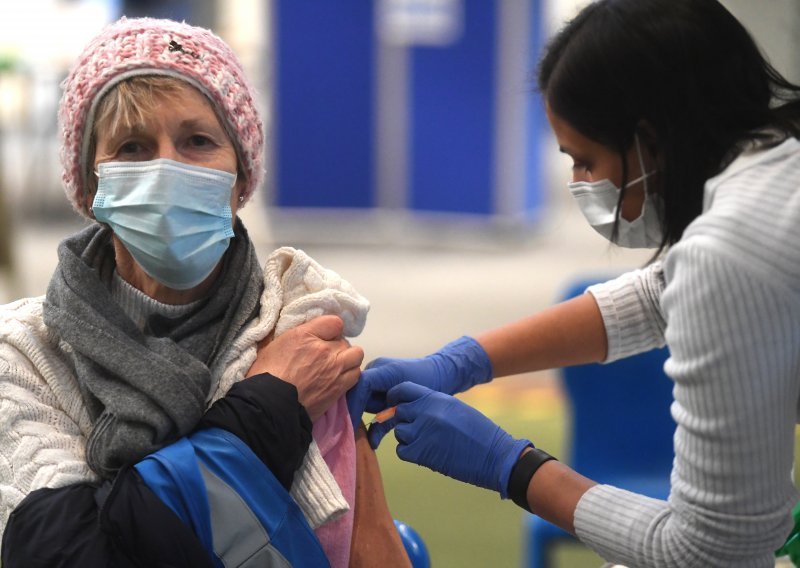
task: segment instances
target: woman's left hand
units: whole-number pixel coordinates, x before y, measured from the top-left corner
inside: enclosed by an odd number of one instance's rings
[[[405,382],[387,391],[387,403],[397,406],[395,417],[386,422],[373,424],[369,432],[370,443],[376,435],[380,437],[394,425],[398,443],[397,454],[401,459],[424,466],[458,480],[499,492],[505,499],[510,472],[525,448],[533,445],[527,439],[516,440],[480,412],[452,396],[437,392],[413,383]]]
[[[342,337],[343,325],[341,318],[331,315],[321,316],[287,331],[275,339],[269,337],[259,343],[257,358],[247,373],[247,377],[262,373],[268,373],[297,387],[299,399],[313,422],[324,413],[357,382],[361,372],[360,367],[365,353],[360,347],[352,346]]]

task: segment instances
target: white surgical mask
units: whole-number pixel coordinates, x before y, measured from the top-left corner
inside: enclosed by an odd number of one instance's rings
[[[581,211],[591,226],[606,239],[611,240],[614,224],[617,217],[617,208],[621,189],[608,179],[591,182],[574,182],[568,183],[569,190],[575,199]],[[646,179],[655,174],[655,169],[626,184],[626,188],[643,181],[645,194],[641,214],[632,221],[628,221],[620,216],[616,244],[626,248],[656,248],[661,245],[663,234],[659,217],[659,211],[662,205],[660,197],[651,193]],[[635,143],[641,171],[645,172],[638,136],[635,136]]]
[[[189,289],[199,284],[211,274],[229,245],[230,239],[234,236],[230,200],[236,176],[228,172],[186,164],[167,159],[159,159],[145,162],[109,162],[98,164],[99,185],[92,207],[96,219],[108,224],[135,260],[147,274],[162,284],[175,289]]]

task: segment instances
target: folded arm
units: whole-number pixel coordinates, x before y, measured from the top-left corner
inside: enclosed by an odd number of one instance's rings
[[[262,477],[274,479],[273,494],[285,494],[287,503],[291,503],[288,492],[295,470],[299,467],[311,438],[311,422],[299,402],[295,387],[268,375],[259,375],[236,385],[206,413],[196,433],[167,447],[158,462],[163,469],[142,466],[161,452],[147,458],[136,467],[123,469],[113,482],[102,484],[84,482],[58,488],[42,488],[31,491],[13,511],[3,534],[3,565],[10,566],[106,565],[184,565],[211,566],[213,540],[203,540],[199,527],[212,523],[210,508],[205,520],[202,513],[187,516],[181,513],[192,509],[191,503],[208,502],[209,496],[205,483],[195,485],[182,483],[189,475],[166,476],[163,472],[200,471],[201,458],[176,460],[175,448],[192,448],[193,456],[210,456],[228,472],[261,471]],[[300,514],[297,522],[304,524]]]

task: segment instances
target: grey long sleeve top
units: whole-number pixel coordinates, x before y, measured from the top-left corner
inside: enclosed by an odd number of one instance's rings
[[[792,479],[794,439],[800,389],[800,141],[791,138],[774,148],[742,154],[722,173],[706,183],[703,213],[686,230],[683,237],[659,262],[589,289],[600,307],[608,335],[609,361],[667,344],[671,352],[664,369],[675,384],[671,413],[677,424],[670,498],[665,502],[604,485],[595,486],[582,497],[574,514],[577,536],[607,560],[633,567],[774,566],[773,551],[782,545],[793,525],[790,512],[799,497]]]

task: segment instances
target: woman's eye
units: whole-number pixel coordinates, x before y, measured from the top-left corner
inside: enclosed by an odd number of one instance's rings
[[[196,147],[203,147],[208,146],[212,144],[212,140],[206,136],[197,134],[199,135],[194,135],[190,137],[189,142],[191,146]]]
[[[129,141],[120,145],[118,152],[124,155],[130,154],[134,154],[140,151],[143,147],[137,142],[133,141]]]

